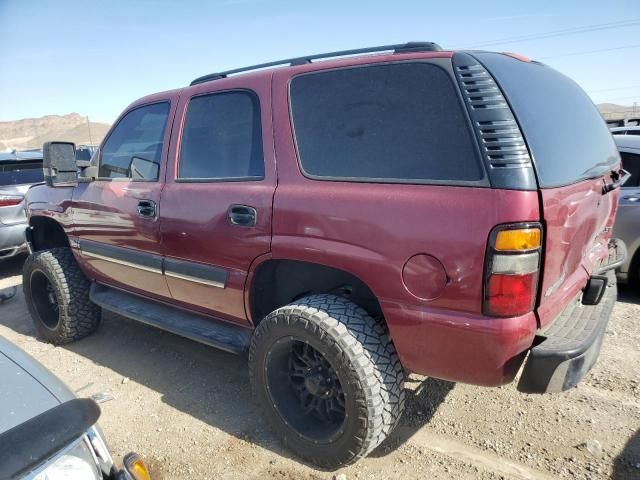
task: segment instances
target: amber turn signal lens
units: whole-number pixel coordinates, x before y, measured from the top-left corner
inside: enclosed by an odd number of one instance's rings
[[[134,480],[151,480],[150,474],[144,462],[140,456],[134,453],[129,453],[124,459],[123,461],[125,468],[130,475]]]
[[[495,249],[499,251],[517,251],[530,250],[538,248],[541,246],[541,232],[539,228],[526,228],[522,229],[504,230],[499,231],[495,241]]]

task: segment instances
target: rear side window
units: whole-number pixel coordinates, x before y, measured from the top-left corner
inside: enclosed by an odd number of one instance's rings
[[[259,103],[255,94],[247,91],[235,91],[199,96],[192,99],[189,104],[183,128],[178,177],[184,181],[255,180],[264,178],[264,167]]]
[[[632,187],[636,187],[640,186],[640,154],[636,154],[624,152],[621,152],[620,155],[622,160],[622,164],[623,168],[627,170],[632,176],[627,180],[623,186],[624,188]]]
[[[572,80],[551,68],[536,62],[524,62],[502,54],[492,53],[474,54],[494,76],[514,111],[530,150],[541,187],[557,187],[604,175],[618,160],[619,156],[610,132],[597,109],[585,92]]]
[[[19,161],[21,162],[9,163],[0,163],[0,186],[12,185],[31,184],[41,182],[43,181],[44,177],[43,178],[42,162],[33,162]]]
[[[445,183],[478,182],[484,179],[484,173],[455,88],[447,72],[438,66],[426,63],[396,63],[343,69],[306,74],[293,78],[290,88],[292,119],[301,167],[307,176],[355,181],[370,181],[418,183]]]
[[[125,115],[116,126],[104,144],[99,165],[99,178],[121,178],[137,180],[158,180],[165,131],[170,106],[168,102],[163,102],[136,108]]]

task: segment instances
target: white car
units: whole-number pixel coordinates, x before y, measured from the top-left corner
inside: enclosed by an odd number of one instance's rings
[[[640,136],[640,126],[630,125],[626,125],[626,126],[610,128],[612,135],[631,135]]]

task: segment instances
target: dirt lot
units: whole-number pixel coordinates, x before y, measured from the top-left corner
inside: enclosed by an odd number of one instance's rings
[[[22,294],[0,307],[0,334],[23,348],[65,381],[81,397],[105,392],[114,398],[102,404],[101,424],[117,462],[131,449],[148,459],[156,479],[233,479],[238,478],[331,479],[342,474],[348,479],[408,478],[505,479],[601,478],[640,479],[640,298],[629,290],[622,290],[608,330],[600,361],[582,384],[567,393],[542,396],[520,395],[513,385],[488,389],[412,376],[407,386],[409,393],[408,409],[397,432],[368,458],[351,467],[335,472],[321,472],[297,461],[281,448],[250,399],[245,358],[230,355],[126,319],[105,314],[102,328],[90,338],[62,348],[40,342],[35,337]],[[21,284],[22,257],[0,263],[0,288]]]

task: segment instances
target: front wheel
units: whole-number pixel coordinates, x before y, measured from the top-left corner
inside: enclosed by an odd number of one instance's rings
[[[49,342],[58,345],[69,343],[87,336],[99,327],[101,316],[101,309],[90,300],[89,295],[90,282],[82,272],[69,248],[53,248],[53,249],[36,252],[28,257],[23,268],[23,289],[26,302],[38,334]]]
[[[354,462],[366,455],[382,442],[398,423],[404,407],[404,372],[384,324],[375,320],[360,307],[341,297],[330,295],[311,295],[274,311],[261,322],[254,334],[249,355],[250,375],[254,394],[282,441],[302,458],[324,468],[337,468]]]

